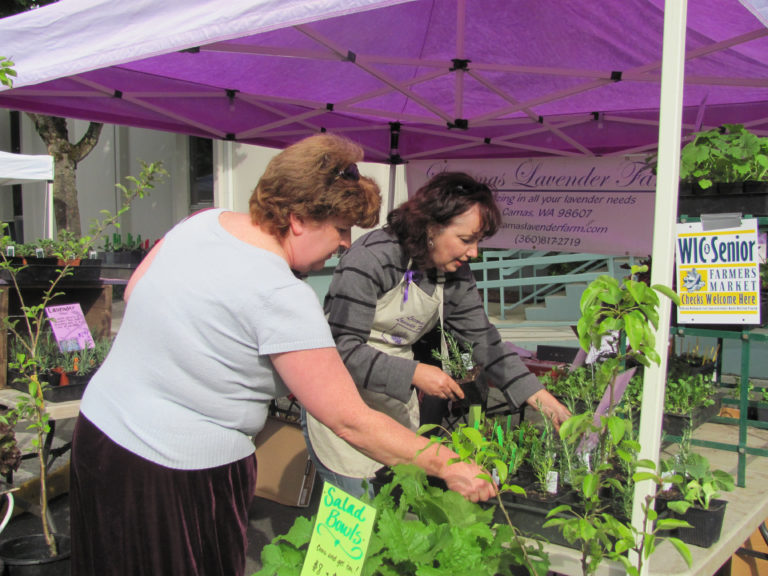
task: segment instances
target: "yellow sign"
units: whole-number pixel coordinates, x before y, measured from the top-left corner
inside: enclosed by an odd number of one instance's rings
[[[680,304],[678,308],[678,322],[692,324],[760,324],[760,299],[759,256],[756,219],[744,219],[739,228],[732,228],[704,231],[701,222],[678,224],[676,250],[677,275],[676,280]]]
[[[357,576],[361,574],[375,519],[376,509],[331,484],[325,483],[314,529],[302,570],[301,576]]]

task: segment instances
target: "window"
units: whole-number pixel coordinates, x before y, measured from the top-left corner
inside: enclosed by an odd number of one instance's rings
[[[213,143],[211,139],[195,137],[190,137],[189,142],[190,195],[190,213],[213,206],[214,197],[213,192]]]

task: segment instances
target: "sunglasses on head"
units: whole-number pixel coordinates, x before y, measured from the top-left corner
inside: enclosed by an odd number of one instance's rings
[[[357,165],[353,163],[349,165],[344,169],[339,171],[334,177],[331,184],[340,178],[349,181],[359,181],[360,175]]]

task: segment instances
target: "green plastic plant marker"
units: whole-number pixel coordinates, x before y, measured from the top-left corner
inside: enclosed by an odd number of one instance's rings
[[[468,422],[470,426],[477,430],[479,427],[482,414],[482,407],[479,405],[470,405],[468,413]]]

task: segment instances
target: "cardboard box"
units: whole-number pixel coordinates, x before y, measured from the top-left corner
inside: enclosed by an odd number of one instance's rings
[[[768,574],[768,559],[753,556],[741,549],[732,556],[730,571],[731,576],[763,576]],[[768,554],[768,546],[758,528],[744,544],[742,548],[748,551],[752,551],[764,554]]]
[[[315,482],[316,471],[309,457],[302,431],[297,424],[270,416],[267,420],[264,428],[254,439],[257,462],[257,481],[255,495],[286,505],[306,508],[310,502]]]

